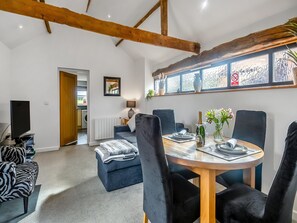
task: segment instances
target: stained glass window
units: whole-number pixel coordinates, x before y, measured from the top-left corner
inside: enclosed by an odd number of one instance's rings
[[[289,58],[287,54],[285,53],[289,50],[284,50],[280,51],[273,53],[273,82],[281,82],[292,81],[293,77],[293,75],[292,68],[295,67],[294,63],[288,60]],[[297,48],[292,48],[293,51],[297,51]]]
[[[250,85],[265,84],[269,82],[269,58],[268,54],[260,56],[242,60],[232,63],[231,64],[231,76],[230,81],[231,81],[230,85],[233,86],[243,86]]]
[[[195,76],[195,72],[190,72],[192,73],[186,73],[182,75],[182,91],[194,91],[194,87],[193,84]],[[199,74],[199,71],[198,72]]]
[[[202,72],[202,89],[206,89],[221,88],[227,87],[227,64],[219,66],[205,69]]]
[[[167,89],[167,93],[172,93],[181,91],[180,90],[180,75],[175,75],[177,76],[168,77],[167,80],[167,85],[168,85]]]

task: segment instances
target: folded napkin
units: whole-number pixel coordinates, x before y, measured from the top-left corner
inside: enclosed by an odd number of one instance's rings
[[[220,145],[221,147],[221,148],[229,150],[234,150],[234,148],[235,148],[237,144],[237,140],[233,138],[231,139],[230,139],[225,143]]]

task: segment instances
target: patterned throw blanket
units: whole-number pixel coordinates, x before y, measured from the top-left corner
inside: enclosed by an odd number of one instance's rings
[[[111,156],[113,155],[126,154],[134,152],[134,153],[138,153],[138,149],[132,144],[125,140],[112,140],[102,143],[100,143],[100,146],[106,150],[107,151],[108,151]]]
[[[99,155],[101,159],[104,163],[108,163],[114,160],[117,161],[125,161],[134,159],[138,154],[138,149],[132,144],[125,140],[112,140],[102,143],[99,144],[101,145],[94,150],[99,154]]]

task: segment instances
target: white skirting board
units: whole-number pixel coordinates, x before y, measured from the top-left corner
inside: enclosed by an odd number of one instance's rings
[[[87,144],[90,146],[99,146],[100,144],[101,143],[107,141],[115,139],[113,138],[109,138],[100,140],[94,141],[92,141]]]
[[[55,146],[51,147],[47,147],[39,148],[35,148],[35,150],[37,153],[42,152],[56,151],[59,150],[60,146]]]
[[[93,142],[89,142],[88,145],[91,146],[97,146],[101,143],[98,141],[91,141]]]

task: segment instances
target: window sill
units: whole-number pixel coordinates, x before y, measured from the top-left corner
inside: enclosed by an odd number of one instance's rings
[[[210,90],[198,92],[187,92],[173,93],[162,95],[155,95],[154,97],[174,96],[181,95],[187,95],[200,94],[219,93],[231,92],[250,91],[263,90],[282,89],[286,89],[297,88],[297,85],[296,85],[290,84],[292,85],[286,85],[270,86],[254,87],[248,88],[244,88],[226,89]]]

